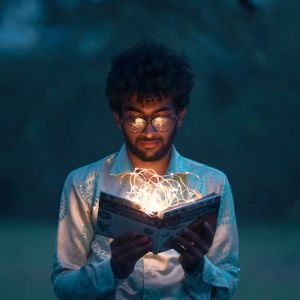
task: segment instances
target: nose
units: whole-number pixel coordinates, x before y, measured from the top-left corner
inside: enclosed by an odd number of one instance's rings
[[[146,126],[143,132],[147,137],[151,136],[156,132],[151,123],[152,122],[147,122]]]

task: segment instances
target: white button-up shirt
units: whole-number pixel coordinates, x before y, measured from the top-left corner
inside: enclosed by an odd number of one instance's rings
[[[212,246],[205,256],[203,273],[193,276],[185,273],[178,261],[179,254],[174,250],[169,250],[156,255],[148,253],[136,263],[134,271],[128,278],[119,280],[114,277],[110,262],[111,255],[110,246],[111,239],[95,234],[95,227],[98,210],[100,190],[118,195],[122,195],[122,186],[118,174],[134,170],[127,153],[125,144],[120,151],[92,164],[85,166],[70,173],[66,180],[63,190],[60,207],[56,249],[53,272],[51,277],[55,293],[59,299],[82,299],[86,300],[103,299],[141,299],[148,300],[157,299],[229,299],[234,293],[239,277],[238,246],[238,235],[232,194],[226,176],[221,172],[215,169],[183,157],[173,148],[167,174],[189,172],[199,176],[197,189],[203,195],[215,192],[222,194],[221,203],[216,230]],[[187,182],[192,184],[192,179],[187,174]]]

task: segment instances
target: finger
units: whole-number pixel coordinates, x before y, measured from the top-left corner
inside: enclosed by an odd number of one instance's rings
[[[194,261],[193,260],[193,256],[182,246],[181,245],[174,242],[172,242],[172,248],[176,251],[183,257],[184,257],[184,259],[189,261],[190,262]]]
[[[195,265],[202,257],[200,258],[195,257],[188,252],[185,248],[175,243],[173,249],[177,251],[180,255],[179,258],[179,262],[185,270]]]
[[[182,234],[181,235],[184,239],[189,241],[190,243],[191,244],[198,248],[202,253],[202,254],[206,254],[207,253],[209,249],[209,245],[207,244],[206,240],[202,240],[200,236],[198,234],[191,230],[187,228],[186,228],[182,230]]]
[[[196,231],[203,226],[203,219],[201,218],[198,220],[197,220],[188,226],[190,229]]]
[[[145,236],[138,236],[133,240],[129,242],[124,243],[120,245],[112,245],[111,243],[111,248],[112,256],[117,256],[125,254],[128,252],[132,251],[131,250],[144,245],[150,241],[152,240],[149,237]]]
[[[187,240],[183,237],[178,235],[174,237],[175,242],[181,246],[183,246],[185,250],[185,252],[197,258],[201,258],[203,255],[202,249],[199,249],[196,245],[192,244],[189,240]]]
[[[199,235],[200,234],[198,234],[194,231],[188,228],[184,228],[181,232],[180,235],[184,237],[184,238],[188,240],[192,243],[197,244],[197,245],[202,243],[202,241]]]
[[[204,222],[203,227],[204,231],[203,238],[204,239],[206,240],[209,246],[209,248],[212,244],[212,243],[214,236],[215,232],[212,227],[208,222]]]
[[[128,260],[131,261],[136,261],[142,257],[147,253],[152,250],[153,246],[153,242],[151,240],[146,243],[142,245],[137,246],[131,249],[129,250],[131,251],[126,252],[122,255],[119,257],[124,261]]]
[[[203,257],[203,255],[202,251],[192,244],[187,240],[186,241],[183,237],[176,235],[172,238],[172,248],[175,249],[175,250],[186,258],[192,261],[195,259],[198,259]]]
[[[135,239],[140,236],[142,235],[135,231],[133,232],[127,233],[119,236],[114,239],[111,243],[112,246],[117,247],[129,242]]]

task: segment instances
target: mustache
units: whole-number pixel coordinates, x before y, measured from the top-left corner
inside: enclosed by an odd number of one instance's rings
[[[155,142],[162,141],[162,139],[158,137],[154,138],[156,137],[152,138],[141,137],[136,139],[138,140],[136,141],[141,142]]]

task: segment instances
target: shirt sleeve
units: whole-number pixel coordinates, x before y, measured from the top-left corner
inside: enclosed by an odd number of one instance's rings
[[[66,181],[63,190],[60,206],[58,229],[53,271],[51,278],[56,296],[60,299],[100,299],[114,290],[118,283],[115,279],[112,271],[109,257],[104,257],[96,262],[89,261],[90,247],[94,234],[94,230],[92,220],[92,208],[91,201],[82,197],[74,178],[71,172]]]
[[[216,299],[221,300],[229,299],[234,295],[239,277],[239,256],[238,234],[233,199],[231,190],[227,178],[225,178],[225,183],[223,187],[223,191],[217,226],[212,246],[205,257],[203,272],[195,276],[191,276],[185,272],[185,283],[188,292],[193,299]]]

